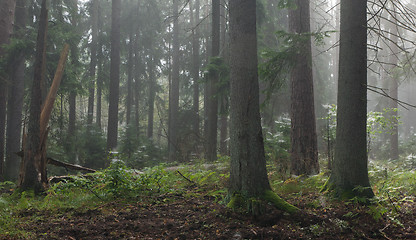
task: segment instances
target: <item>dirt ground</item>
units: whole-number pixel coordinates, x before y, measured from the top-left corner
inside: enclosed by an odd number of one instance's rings
[[[297,215],[288,215],[268,205],[264,216],[255,218],[247,214],[234,212],[217,202],[211,197],[200,195],[193,197],[169,194],[129,203],[118,201],[108,203],[92,209],[67,209],[58,213],[29,211],[19,213],[23,218],[35,215],[37,220],[21,223],[22,228],[33,233],[30,239],[69,239],[73,240],[102,239],[244,239],[388,239],[416,239],[416,208],[414,202],[400,207],[400,215],[394,219],[384,216],[378,220],[374,220],[374,214],[367,207],[356,204],[347,204],[340,202],[325,203],[325,199],[319,200],[322,196],[309,195],[297,199],[293,198],[288,200],[303,210]],[[317,207],[316,202],[322,202]]]

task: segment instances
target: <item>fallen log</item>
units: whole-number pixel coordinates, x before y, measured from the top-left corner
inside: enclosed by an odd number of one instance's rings
[[[48,164],[60,167],[64,167],[68,169],[76,170],[85,171],[89,173],[93,173],[97,171],[94,169],[89,168],[74,164],[67,163],[60,161],[57,160],[50,157],[47,157],[47,164]],[[15,154],[22,157],[24,156],[24,152],[22,151],[18,152]]]

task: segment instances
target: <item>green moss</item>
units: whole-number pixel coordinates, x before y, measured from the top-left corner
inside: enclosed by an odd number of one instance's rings
[[[241,209],[247,211],[253,215],[259,215],[264,214],[265,208],[265,204],[270,203],[277,208],[283,211],[290,213],[294,213],[299,211],[298,208],[290,204],[278,196],[277,194],[270,190],[266,190],[260,198],[248,198],[239,193],[236,193],[231,196],[229,201],[227,207],[231,208],[234,210]]]
[[[234,210],[241,208],[245,205],[245,203],[244,205],[245,200],[241,194],[236,193],[232,195],[227,205],[227,207],[232,208]]]
[[[290,213],[294,213],[299,211],[300,210],[296,207],[290,204],[278,196],[277,194],[270,190],[266,190],[263,195],[262,198],[268,202],[272,203],[275,207],[283,211]]]

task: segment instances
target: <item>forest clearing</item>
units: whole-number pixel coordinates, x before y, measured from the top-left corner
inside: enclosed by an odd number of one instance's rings
[[[416,239],[416,81],[416,3],[410,0],[46,0],[1,0],[0,5],[0,239],[342,239]]]

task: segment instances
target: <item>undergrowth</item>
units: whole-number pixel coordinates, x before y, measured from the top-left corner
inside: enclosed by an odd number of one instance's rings
[[[30,232],[24,232],[24,224],[29,224],[37,219],[52,215],[58,215],[73,211],[85,211],[89,209],[96,209],[113,202],[149,202],[154,205],[160,203],[159,196],[163,196],[163,202],[168,201],[176,196],[187,198],[200,197],[208,198],[216,202],[222,203],[226,193],[226,186],[229,176],[229,157],[220,157],[218,161],[212,164],[207,164],[202,161],[195,161],[191,164],[175,166],[161,164],[151,168],[145,168],[140,171],[129,168],[121,161],[115,162],[108,168],[92,174],[74,176],[62,179],[59,183],[52,184],[43,196],[36,196],[31,192],[14,192],[15,184],[8,182],[0,183],[0,238],[30,238]],[[401,167],[395,162],[371,162],[369,174],[372,186],[376,196],[366,208],[366,213],[372,216],[375,220],[386,219],[399,226],[401,225],[399,215],[406,210],[406,206],[413,203],[416,192],[416,175],[414,171],[405,167]],[[272,188],[277,194],[291,203],[308,211],[325,208],[330,209],[335,200],[327,196],[320,195],[319,191],[327,178],[327,174],[323,173],[311,177],[301,176],[286,178],[280,176],[277,167],[271,163],[268,167],[269,177]],[[362,204],[359,199],[352,199],[344,203],[348,205]],[[344,215],[345,219],[355,218],[358,213],[352,211]],[[301,204],[307,202],[306,206]]]

